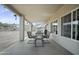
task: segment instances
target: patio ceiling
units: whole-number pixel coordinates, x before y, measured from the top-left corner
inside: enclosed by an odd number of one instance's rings
[[[34,22],[39,23],[37,22],[41,23],[45,23],[49,18],[55,14],[55,12],[57,12],[59,8],[60,8],[64,5],[62,4],[12,4],[10,5],[20,13],[24,15],[26,19],[33,23],[36,23]]]

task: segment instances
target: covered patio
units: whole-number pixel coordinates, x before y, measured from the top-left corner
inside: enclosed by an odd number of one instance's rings
[[[74,40],[69,40],[72,39],[73,34],[72,31],[72,27],[71,30],[71,38],[66,38],[61,36],[62,32],[61,34],[62,30],[61,32],[62,28],[61,30],[62,26],[61,28],[62,24],[61,26],[61,17],[63,17],[62,15],[67,13],[74,9],[78,9],[78,7],[79,5],[72,5],[56,4],[36,4],[38,5],[34,4],[33,5],[31,4],[7,4],[3,5],[5,6],[15,13],[17,15],[19,15],[20,19],[20,27],[19,40],[9,47],[5,49],[1,52],[0,53],[2,55],[66,55],[79,54],[78,50],[79,51],[78,47],[79,49],[79,44],[78,40],[76,43]],[[25,33],[25,26],[26,28],[25,22],[28,21],[26,22],[30,24],[30,29],[27,29],[30,31],[34,33],[40,29],[38,27],[35,31],[35,27],[34,26],[43,28],[39,30],[44,31],[42,30],[47,29],[50,33],[50,37],[47,39],[44,40],[48,43],[44,44],[44,47],[35,47],[33,41],[34,39],[35,41],[34,37],[33,39],[28,38],[27,33],[26,31]],[[71,20],[73,16],[72,15],[74,14],[71,14],[70,18],[71,16]],[[29,41],[32,40],[31,44],[29,44]],[[40,45],[39,43],[38,41],[38,45]],[[73,46],[73,47],[71,46],[72,44]],[[59,21],[56,21],[57,20]],[[15,35],[16,37],[16,34]]]

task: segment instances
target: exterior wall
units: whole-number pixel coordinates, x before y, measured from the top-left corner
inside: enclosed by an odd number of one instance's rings
[[[53,21],[53,20],[62,16],[65,14],[66,14],[77,7],[79,7],[79,5],[75,4],[76,5],[70,5],[72,4],[68,5],[65,5],[60,8],[55,14],[55,15],[51,17],[49,22]]]
[[[59,10],[56,14],[57,14],[57,17],[55,14],[55,17],[50,19],[53,19],[57,18],[58,20],[58,35],[54,34],[52,34],[52,40],[56,41],[56,42],[69,51],[74,54],[79,54],[79,41],[75,40],[65,37],[61,36],[61,21],[60,17],[61,17],[65,14],[66,14],[77,7],[79,6],[77,5],[66,5],[64,6],[60,9]],[[52,21],[53,20],[51,20],[51,21]]]

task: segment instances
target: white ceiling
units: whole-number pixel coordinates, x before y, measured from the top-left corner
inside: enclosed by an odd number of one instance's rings
[[[49,17],[53,16],[57,10],[63,6],[64,5],[58,4],[12,4],[11,6],[13,7],[19,12],[24,15],[25,15],[26,19],[30,21],[31,22],[44,22],[49,19]]]

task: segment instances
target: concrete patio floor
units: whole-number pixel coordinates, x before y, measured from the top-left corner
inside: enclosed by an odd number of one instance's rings
[[[19,41],[19,31],[0,31],[0,52],[7,48],[13,44],[17,41]]]
[[[29,39],[27,37],[25,41],[19,41],[14,44],[0,53],[2,55],[72,55],[72,53],[71,53],[59,45],[54,41],[50,39],[49,40],[50,43],[45,44],[44,47],[34,47],[34,44],[28,44]]]

